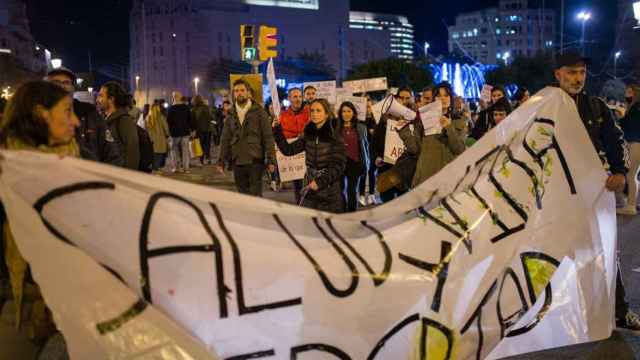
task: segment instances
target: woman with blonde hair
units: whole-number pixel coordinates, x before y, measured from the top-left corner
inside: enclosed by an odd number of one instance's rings
[[[159,104],[153,104],[145,122],[145,126],[149,134],[149,136],[153,144],[154,156],[152,169],[157,172],[160,168],[164,167],[166,157],[168,149],[168,139],[170,135],[167,121],[163,114]]]

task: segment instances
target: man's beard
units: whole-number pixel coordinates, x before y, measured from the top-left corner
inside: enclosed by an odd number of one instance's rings
[[[243,106],[248,102],[248,98],[240,97],[239,96],[236,100],[236,103],[239,105]]]

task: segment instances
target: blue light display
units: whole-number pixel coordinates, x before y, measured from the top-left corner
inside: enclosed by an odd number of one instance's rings
[[[452,85],[455,93],[467,99],[479,99],[481,90],[485,82],[484,76],[486,72],[491,71],[497,67],[493,65],[474,64],[446,63],[434,64],[429,65],[431,72],[432,72],[435,83],[446,81]]]

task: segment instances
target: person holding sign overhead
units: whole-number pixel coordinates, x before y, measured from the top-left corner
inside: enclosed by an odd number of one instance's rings
[[[345,146],[343,140],[335,126],[335,119],[329,103],[324,99],[315,99],[310,104],[310,122],[305,126],[303,136],[294,142],[288,143],[283,133],[283,129],[279,121],[273,122],[273,134],[278,148],[284,155],[292,156],[304,151],[306,155],[306,163],[307,171],[305,175],[305,181],[306,185],[302,192],[300,203],[303,206],[323,211],[338,213],[344,212],[344,203],[340,183],[344,175],[346,159]]]
[[[434,101],[440,101],[442,105],[442,115],[439,122],[442,131],[431,134],[425,134],[421,142],[421,151],[419,156],[415,174],[413,180],[413,187],[416,187],[438,172],[465,150],[465,139],[467,131],[467,120],[460,114],[454,112],[452,102],[454,94],[450,84],[443,82],[436,86],[435,91],[436,96]],[[425,126],[425,130],[429,127]]]

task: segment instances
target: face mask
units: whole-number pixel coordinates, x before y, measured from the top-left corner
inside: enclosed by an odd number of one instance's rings
[[[630,103],[628,104],[632,103],[633,99],[632,97],[626,97],[625,99],[627,103]]]

